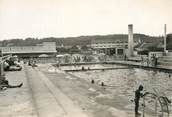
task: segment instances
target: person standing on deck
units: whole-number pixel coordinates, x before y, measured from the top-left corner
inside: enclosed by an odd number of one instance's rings
[[[142,55],[141,58],[141,64],[144,65],[144,59]]]
[[[155,68],[157,66],[158,62],[158,56],[155,56]]]
[[[149,56],[147,56],[146,61],[148,67],[150,63],[149,60]]]
[[[138,112],[139,106],[139,102],[140,98],[149,93],[147,92],[144,94],[140,92],[143,91],[143,86],[141,84],[139,87],[135,92],[135,100],[134,98],[135,104],[135,114],[138,115],[142,115]]]

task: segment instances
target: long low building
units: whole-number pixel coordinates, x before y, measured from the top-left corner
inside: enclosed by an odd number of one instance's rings
[[[121,56],[125,55],[128,47],[128,41],[127,36],[120,36],[123,38],[119,38],[117,39],[112,37],[112,38],[105,39],[103,38],[97,38],[92,40],[91,42],[91,46],[95,51],[97,53],[104,53],[108,55],[114,55],[118,56],[119,54],[119,56],[123,55]],[[138,42],[135,39],[134,44],[135,45],[137,45]]]
[[[115,55],[113,54],[118,55],[123,55],[125,50],[127,47],[127,39],[126,42],[124,40],[120,41],[122,40],[118,40],[111,38],[107,39],[99,38],[97,39],[93,39],[91,42],[91,47],[96,50],[96,53],[104,53],[110,55]]]
[[[38,44],[35,46],[12,46],[4,47],[0,47],[1,50],[4,55],[9,54],[18,55],[20,57],[37,57],[42,54],[44,54],[51,55],[56,53],[56,43],[54,42],[44,42],[40,44]]]

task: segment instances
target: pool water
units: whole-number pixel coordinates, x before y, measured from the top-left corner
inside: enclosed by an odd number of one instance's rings
[[[138,86],[142,84],[144,87],[144,89],[151,92],[155,90],[159,93],[164,95],[164,92],[167,96],[171,96],[172,94],[172,77],[169,77],[169,74],[167,73],[155,71],[150,71],[137,68],[120,69],[120,68],[124,67],[123,66],[113,65],[114,68],[119,68],[119,69],[111,70],[100,70],[80,72],[71,72],[72,74],[77,76],[87,81],[91,81],[93,79],[97,84],[101,84],[99,83],[104,82],[104,84],[110,87],[113,87],[121,89],[124,91],[127,90],[135,91]],[[90,68],[102,68],[107,67],[109,66],[107,65],[105,66],[98,65],[94,66],[90,66]],[[69,66],[64,69],[74,69],[74,67],[73,66],[69,67]],[[108,67],[112,67],[112,65],[111,65]],[[85,68],[89,66],[84,66]],[[78,69],[80,67],[79,65]],[[62,68],[63,70],[63,67]]]

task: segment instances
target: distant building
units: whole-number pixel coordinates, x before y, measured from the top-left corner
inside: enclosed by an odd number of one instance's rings
[[[104,53],[108,55],[124,55],[128,45],[128,41],[127,38],[117,39],[111,38],[107,39],[99,38],[97,39],[95,39],[91,40],[91,46],[95,51],[97,53]]]
[[[51,55],[56,53],[56,43],[54,42],[44,42],[40,44],[38,44],[35,46],[16,46],[0,47],[0,48],[2,51],[4,55],[9,54],[18,55],[18,56],[23,58],[28,57],[37,57],[41,54],[44,54]]]
[[[104,53],[108,55],[115,55],[113,54],[117,55],[115,54],[119,55],[123,55],[126,47],[127,47],[128,43],[127,44],[127,39],[125,40],[119,40],[111,38],[107,39],[100,38],[98,39],[93,39],[91,42],[91,46],[95,51],[96,49],[96,53]]]

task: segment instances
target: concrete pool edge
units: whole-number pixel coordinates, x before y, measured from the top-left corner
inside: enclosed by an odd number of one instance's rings
[[[83,63],[85,62],[75,63],[70,63],[60,64],[60,66],[66,66],[81,65],[87,65],[102,64],[113,64],[125,66],[131,67],[144,69],[149,70],[153,70],[165,72],[172,73],[172,66],[161,66],[163,65],[151,66],[143,65],[139,62],[127,61],[110,61],[108,62],[91,62]],[[57,66],[57,64],[52,64],[53,66]]]

